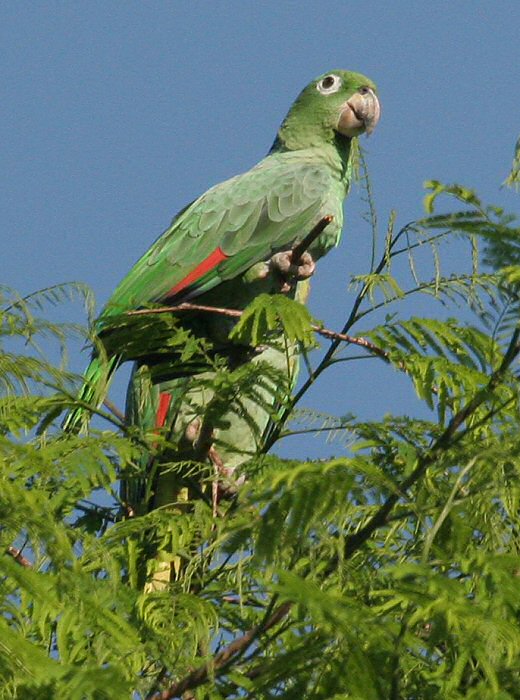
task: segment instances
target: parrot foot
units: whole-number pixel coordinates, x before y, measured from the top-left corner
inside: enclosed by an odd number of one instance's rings
[[[188,425],[185,430],[185,437],[193,446],[195,450],[195,458],[200,460],[209,459],[214,468],[215,474],[215,478],[212,485],[212,501],[213,513],[216,517],[218,514],[218,504],[223,500],[228,500],[234,497],[240,487],[245,481],[245,476],[243,475],[237,478],[234,477],[235,467],[226,467],[216,448],[212,443],[213,437],[213,431],[203,424],[199,418],[195,418]]]
[[[281,292],[288,292],[291,288],[291,282],[294,280],[301,281],[310,278],[314,273],[316,266],[312,256],[308,251],[304,251],[296,264],[293,259],[293,250],[278,252],[270,258],[269,265],[270,269],[279,275],[282,281]]]
[[[185,429],[185,437],[188,442],[193,445],[199,437],[201,429],[201,420],[198,418],[196,418],[190,422]]]
[[[214,467],[216,476],[212,486],[212,498],[213,512],[215,516],[218,514],[218,504],[223,500],[229,500],[233,498],[245,481],[244,474],[237,478],[234,477],[235,467],[226,467],[223,461],[213,445],[209,451],[208,456]]]

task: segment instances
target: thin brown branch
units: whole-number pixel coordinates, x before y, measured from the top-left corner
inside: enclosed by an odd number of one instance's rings
[[[244,314],[242,310],[227,308],[210,306],[201,304],[195,304],[186,302],[176,305],[151,309],[140,309],[127,312],[127,315],[134,316],[194,311],[212,313],[234,318],[239,318]],[[378,356],[387,361],[389,357],[387,352],[363,337],[352,336],[346,333],[342,333],[338,332],[312,324],[311,328],[317,334],[330,340],[352,344],[362,347],[373,354]]]
[[[211,661],[201,666],[167,689],[152,696],[151,700],[172,700],[180,697],[188,690],[196,688],[206,682],[210,676],[230,662],[237,656],[243,654],[259,635],[273,627],[286,617],[293,603],[287,602],[279,606],[266,621],[254,627],[222,649]]]
[[[302,255],[319,236],[329,224],[333,221],[334,217],[331,215],[325,215],[313,228],[303,239],[303,240],[292,249],[292,259],[293,263],[298,263]]]
[[[239,310],[226,308],[207,306],[209,305],[193,304],[185,302],[176,305],[149,309],[139,309],[126,312],[126,315],[131,316],[142,316],[157,314],[197,311],[204,312],[213,313],[235,318],[239,318],[243,312]]]
[[[104,399],[103,404],[110,412],[124,424],[126,422],[126,418],[123,412],[119,410],[119,409],[114,403],[107,399]]]
[[[32,568],[33,566],[32,562],[25,557],[20,550],[10,545],[5,551],[9,555],[22,566],[26,568]]]
[[[359,346],[380,357],[386,361],[389,361],[389,354],[384,350],[370,341],[362,337],[356,336],[352,336],[348,334],[334,331],[324,328],[312,325],[312,330],[316,333],[331,340],[347,342],[347,343]]]

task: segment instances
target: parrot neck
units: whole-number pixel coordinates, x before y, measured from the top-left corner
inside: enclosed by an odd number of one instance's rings
[[[334,133],[334,147],[339,161],[340,173],[342,181],[348,186],[350,182],[352,166],[351,165],[351,158],[353,150],[352,145],[352,138],[345,137],[336,132]]]
[[[304,141],[305,145],[302,145],[302,139],[292,139],[283,133],[283,128],[278,133],[268,155],[272,155],[277,153],[298,152],[312,152],[313,158],[324,162],[330,167],[341,182],[348,188],[351,175],[351,165],[352,139],[341,135],[334,131],[331,140],[325,140],[322,138],[310,138]]]

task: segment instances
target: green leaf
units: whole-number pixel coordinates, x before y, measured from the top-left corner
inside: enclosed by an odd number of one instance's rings
[[[315,345],[314,335],[312,327],[313,320],[308,310],[304,305],[285,296],[261,294],[247,307],[233,330],[230,334],[230,338],[235,342],[256,347],[273,339],[277,334],[284,333],[290,343],[301,342],[306,348]]]

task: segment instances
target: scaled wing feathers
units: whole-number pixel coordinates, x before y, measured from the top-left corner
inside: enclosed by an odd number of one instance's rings
[[[172,289],[179,287],[185,289],[182,284],[184,279],[198,269],[203,271],[192,296],[208,291],[222,281],[242,273],[256,263],[269,258],[274,252],[292,247],[295,241],[302,238],[321,216],[331,188],[331,177],[328,169],[299,154],[285,153],[267,157],[251,170],[213,187],[187,207],[175,218],[170,227],[136,264],[115,291],[100,319],[154,302],[165,301]],[[205,269],[214,261],[213,269]]]

